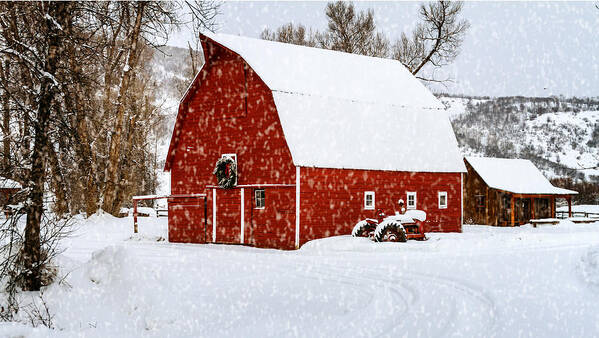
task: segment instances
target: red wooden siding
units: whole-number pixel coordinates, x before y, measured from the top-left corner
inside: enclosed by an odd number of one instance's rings
[[[356,222],[367,217],[374,218],[376,210],[364,210],[364,191],[375,191],[375,209],[382,208],[388,215],[398,210],[398,199],[402,199],[407,203],[406,191],[417,191],[417,209],[427,212],[426,231],[461,232],[461,192],[460,173],[415,173],[365,170],[301,168],[301,221],[300,240],[301,244],[313,239],[350,233]],[[448,195],[448,205],[446,209],[438,209],[438,191],[446,191]]]
[[[206,189],[206,185],[213,185],[217,183],[212,171],[216,162],[223,153],[237,153],[238,169],[238,184],[289,184],[295,182],[295,171],[270,90],[245,62],[235,54],[210,43],[206,47],[208,62],[199,75],[200,84],[184,103],[179,138],[176,145],[171,170],[171,194],[208,193],[208,221],[207,240],[212,242],[212,189]],[[228,243],[240,243],[240,189],[228,191],[217,189],[217,242]],[[277,219],[288,223],[287,217],[281,218],[268,209],[263,212],[275,217],[262,227],[245,230],[246,244],[252,231],[255,236],[252,244],[258,246],[281,246],[283,241],[279,238],[288,236],[276,232],[273,227]],[[183,206],[178,212],[174,207],[179,201],[173,201],[169,208],[169,228],[184,221]],[[197,235],[175,234],[178,230],[173,230],[169,235],[169,241],[199,241]],[[246,213],[248,223],[252,214],[251,202],[253,190],[245,189]],[[289,204],[285,196],[280,205]],[[272,202],[276,201],[276,196],[269,196]]]
[[[199,243],[205,242],[204,206],[203,199],[175,198],[171,198],[168,202],[169,227],[168,228],[169,241],[174,242]],[[211,238],[211,229],[206,226],[207,238]]]
[[[286,187],[284,188],[265,188],[265,209],[256,209],[254,206],[254,189],[245,189],[246,193],[246,198],[251,202],[245,213],[246,225],[246,236],[249,240],[247,243],[257,247],[265,247],[285,249],[293,249],[295,246],[294,240],[295,232],[295,187]]]

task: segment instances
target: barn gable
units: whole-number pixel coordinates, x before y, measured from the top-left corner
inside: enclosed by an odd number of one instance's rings
[[[443,106],[428,90],[397,61],[268,41],[218,34],[202,35],[203,47],[208,46],[207,42],[215,43],[239,55],[264,82],[271,91],[294,165],[308,167],[384,170],[420,172],[466,172],[453,130]],[[178,139],[177,131],[185,102],[197,88],[199,74],[182,100],[178,118],[164,170],[169,171]]]

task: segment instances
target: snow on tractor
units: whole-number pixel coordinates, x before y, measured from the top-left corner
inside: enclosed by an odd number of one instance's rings
[[[368,218],[357,223],[354,227],[352,233],[352,237],[367,237],[372,239],[376,242],[406,242],[408,239],[423,240],[427,239],[424,232],[424,222],[426,219],[426,212],[419,210],[409,210],[402,214],[398,213],[388,216],[379,208],[377,211],[377,219]]]

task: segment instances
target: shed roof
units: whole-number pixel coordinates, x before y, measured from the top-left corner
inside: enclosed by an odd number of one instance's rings
[[[466,160],[490,188],[498,189],[517,194],[537,194],[560,195],[569,195],[578,194],[578,192],[553,186],[547,179],[531,161],[523,159],[511,159],[480,157],[465,157]]]

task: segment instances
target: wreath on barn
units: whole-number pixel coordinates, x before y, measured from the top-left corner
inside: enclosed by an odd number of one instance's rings
[[[232,157],[228,156],[224,156],[216,162],[216,165],[213,174],[216,176],[219,187],[227,189],[232,188],[236,185],[237,181],[237,166],[235,162]]]

